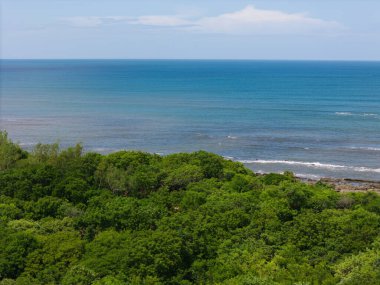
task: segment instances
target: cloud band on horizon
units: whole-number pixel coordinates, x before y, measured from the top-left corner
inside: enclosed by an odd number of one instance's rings
[[[224,13],[216,16],[201,17],[197,18],[180,15],[145,15],[136,17],[124,16],[83,16],[63,18],[61,20],[73,27],[87,27],[87,28],[124,23],[131,25],[147,26],[155,28],[167,28],[176,29],[189,32],[202,33],[249,35],[292,34],[297,34],[322,33],[327,34],[341,32],[346,29],[341,23],[334,21],[330,21],[311,17],[304,13],[289,13],[277,10],[269,10],[259,9],[251,5],[249,5],[238,11],[228,13]]]

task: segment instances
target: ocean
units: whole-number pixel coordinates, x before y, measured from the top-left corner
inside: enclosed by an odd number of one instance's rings
[[[380,180],[380,62],[289,61],[169,60],[1,60],[0,129],[7,130],[10,137],[29,151],[37,143],[52,143],[58,141],[63,148],[81,142],[86,150],[107,153],[122,149],[146,151],[163,155],[176,152],[189,152],[201,149],[214,152],[232,160],[241,161],[256,172],[279,172],[290,170],[300,176],[313,178],[326,177]]]

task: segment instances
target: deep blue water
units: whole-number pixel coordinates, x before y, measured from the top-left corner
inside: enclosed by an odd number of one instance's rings
[[[6,129],[12,139],[29,149],[37,142],[50,143],[58,140],[63,147],[82,141],[86,149],[105,153],[120,149],[136,149],[164,154],[182,151],[208,150],[236,160],[244,161],[253,170],[262,172],[291,170],[301,175],[360,178],[380,180],[380,62],[326,62],[304,61],[192,61],[170,60],[1,60],[1,129]]]

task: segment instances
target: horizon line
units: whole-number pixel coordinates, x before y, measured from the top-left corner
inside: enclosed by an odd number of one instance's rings
[[[125,61],[129,60],[150,61],[148,60],[155,61],[310,61],[339,62],[380,62],[380,59],[280,59],[282,58],[276,59],[266,59],[244,58],[239,59],[237,58],[0,58],[0,60],[105,60],[125,60]]]

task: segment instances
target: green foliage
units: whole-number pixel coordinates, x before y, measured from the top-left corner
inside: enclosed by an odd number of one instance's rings
[[[10,201],[7,203],[0,203],[0,221],[2,222],[6,222],[8,221],[17,219],[21,217],[22,216],[22,212],[15,204]]]
[[[97,274],[93,271],[85,267],[77,265],[73,265],[68,271],[62,280],[62,285],[75,285],[79,284],[84,285],[90,285],[94,283],[97,279]]]
[[[63,202],[61,199],[49,196],[45,196],[45,197],[39,199],[38,201],[29,203],[26,206],[26,211],[28,212],[28,216],[36,221],[45,217],[56,217],[58,214],[59,209]]]
[[[0,133],[0,285],[47,284],[93,284],[97,285],[122,284],[254,284],[262,285],[293,284],[380,284],[380,196],[375,193],[357,193],[339,194],[323,183],[310,185],[297,181],[292,173],[256,175],[240,163],[225,160],[219,156],[202,151],[161,156],[135,151],[121,151],[107,155],[84,153],[81,144],[63,151],[56,145],[38,145],[31,153],[27,153],[9,140],[6,133]]]
[[[190,183],[199,181],[203,179],[203,172],[201,168],[201,167],[193,165],[184,165],[172,171],[165,180],[164,183],[172,190],[177,190],[185,188]]]
[[[269,173],[271,174],[264,175],[262,178],[263,183],[266,185],[279,185],[281,182],[286,181],[292,181],[293,179],[293,177],[279,174],[275,173]]]
[[[31,161],[35,161],[37,163],[49,163],[51,164],[56,162],[59,154],[59,147],[58,143],[52,144],[44,144],[38,143],[34,148],[32,152],[32,155],[30,159]]]
[[[251,175],[235,174],[229,183],[225,183],[225,185],[224,185],[226,189],[231,189],[234,191],[242,193],[242,192],[246,192],[254,190],[258,190],[262,188],[262,186],[259,180],[255,177],[249,176]]]
[[[39,281],[43,284],[53,283],[58,283],[64,275],[70,265],[78,262],[84,250],[84,242],[79,237],[78,233],[66,231],[62,231],[39,237],[41,245],[40,247],[28,255],[26,262],[26,267],[22,275],[25,276],[30,277]]]
[[[157,231],[132,232],[127,231],[120,233],[113,231],[105,231],[99,234],[86,248],[86,254],[82,262],[85,267],[89,268],[98,273],[101,277],[114,274],[124,274],[127,276],[139,276],[143,277],[152,276],[164,276],[169,279],[181,272],[186,264],[187,253],[177,233],[168,231],[163,232]]]
[[[204,151],[199,151],[193,154],[193,155],[195,159],[199,161],[199,165],[201,168],[205,177],[208,178],[213,178],[211,177],[220,178],[223,174],[223,160],[221,157],[214,154],[208,153]]]
[[[16,162],[21,159],[26,158],[27,154],[26,152],[22,150],[19,146],[13,143],[12,142],[8,137],[8,136],[7,132],[0,131],[0,171],[2,171],[10,168],[15,165]]]
[[[87,208],[83,215],[78,220],[78,226],[85,230],[90,231],[94,230],[99,231],[111,228],[119,230],[131,229],[134,230],[155,228],[155,224],[162,216],[166,214],[167,210],[163,208],[160,204],[154,201],[146,200],[139,200],[135,198],[121,197],[114,197],[105,200],[103,197],[96,197],[91,199]]]
[[[346,257],[339,263],[335,266],[336,274],[340,281],[339,284],[350,285],[364,285],[377,284],[380,279],[380,247],[373,249],[358,253],[358,254]]]
[[[35,239],[32,235],[25,233],[21,232],[17,232],[3,225],[0,225],[0,279],[6,278],[15,279],[24,271],[28,255],[34,252],[33,250],[37,248],[37,243]]]
[[[222,284],[237,285],[274,285],[278,284],[265,278],[261,278],[256,276],[252,274],[248,274],[244,275],[241,275],[237,277],[229,279],[224,282],[220,283]]]

